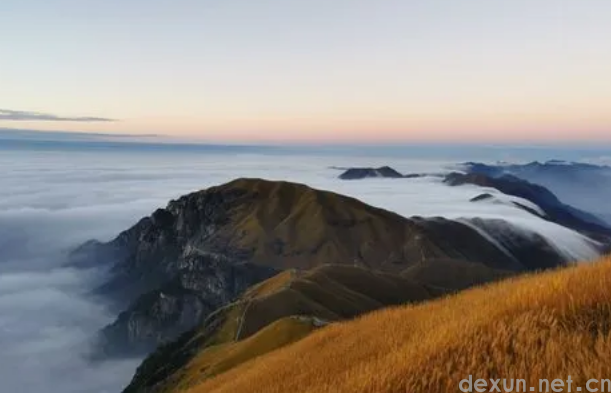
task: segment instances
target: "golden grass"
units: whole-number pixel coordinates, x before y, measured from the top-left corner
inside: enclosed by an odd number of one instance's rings
[[[421,285],[406,278],[351,266],[326,265],[298,274],[293,274],[290,279],[286,272],[272,278],[248,291],[245,296],[249,298],[248,307],[245,313],[239,339],[247,338],[274,321],[288,316],[299,315],[314,316],[325,321],[335,321],[354,317],[385,306],[413,301],[420,301],[431,298],[429,292]]]
[[[611,257],[603,261],[546,273],[519,277],[471,290],[439,300],[413,306],[396,307],[371,313],[354,321],[334,324],[317,331],[300,341],[237,367],[194,388],[189,392],[268,393],[346,393],[445,392],[458,391],[458,382],[470,374],[480,378],[525,378],[530,386],[538,386],[538,379],[566,378],[570,374],[577,386],[583,386],[589,378],[611,378],[611,288]]]
[[[219,318],[222,322],[219,328],[215,330],[214,334],[204,340],[204,346],[209,346],[235,342],[238,331],[246,318],[248,309],[250,308],[252,303],[258,300],[267,298],[274,294],[287,288],[298,273],[292,269],[280,273],[265,281],[250,288],[241,296],[239,300],[224,307],[216,312],[220,314]],[[205,328],[194,337],[195,340],[203,337],[206,333]],[[244,337],[244,334],[240,334],[240,338]],[[212,314],[210,318],[215,317]]]
[[[306,272],[283,272],[247,290],[240,300],[218,311],[210,319],[210,326],[204,324],[196,335],[176,352],[187,356],[175,356],[173,366],[177,368],[151,391],[162,392],[179,391],[243,363],[254,357],[279,348],[301,338],[325,323],[354,317],[384,306],[428,299],[432,296],[422,285],[413,282],[408,278],[350,266],[325,265]]]
[[[180,372],[180,376],[172,390],[177,392],[194,385],[200,381],[228,370],[251,359],[279,348],[298,340],[310,333],[315,328],[309,319],[301,319],[288,317],[278,320],[247,339],[231,343],[218,345],[207,348],[190,361]]]
[[[222,318],[222,323],[220,327],[211,338],[206,341],[206,345],[212,345],[225,343],[233,341],[239,328],[241,318],[245,304],[240,302],[229,306],[223,309],[224,314]]]

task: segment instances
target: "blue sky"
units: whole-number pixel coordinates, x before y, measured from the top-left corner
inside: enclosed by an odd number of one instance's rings
[[[433,0],[350,0],[172,1],[2,0],[0,8],[0,96],[0,109],[54,115],[58,120],[34,118],[15,119],[0,115],[0,127],[127,133],[183,135],[212,140],[432,140],[491,140],[608,139],[611,134],[611,77],[611,2],[607,0],[465,0],[461,1]],[[112,119],[117,121],[72,121],[80,117]]]

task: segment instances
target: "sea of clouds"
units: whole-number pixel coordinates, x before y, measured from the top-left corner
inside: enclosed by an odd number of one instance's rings
[[[574,258],[591,258],[596,253],[588,240],[573,232],[535,217],[508,202],[513,199],[494,192],[475,187],[447,187],[436,177],[413,179],[371,179],[359,181],[340,181],[337,177],[340,171],[331,167],[390,165],[404,173],[437,173],[456,163],[456,160],[436,160],[400,158],[394,153],[390,159],[382,154],[369,156],[364,152],[318,153],[253,154],[243,151],[186,150],[90,149],[69,148],[29,149],[21,147],[16,150],[0,148],[0,314],[0,392],[75,393],[119,392],[129,381],[141,359],[91,363],[86,356],[91,335],[114,318],[103,305],[87,296],[88,291],[99,283],[101,273],[95,270],[78,270],[65,266],[66,252],[88,239],[109,240],[158,207],[165,206],[169,200],[189,192],[226,182],[239,177],[255,177],[294,181],[356,197],[368,203],[408,216],[426,216],[503,218],[518,226],[538,232],[548,237],[567,255]],[[474,204],[469,199],[487,191],[499,197],[494,201]]]

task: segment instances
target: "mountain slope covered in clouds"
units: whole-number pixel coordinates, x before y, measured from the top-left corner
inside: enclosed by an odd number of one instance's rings
[[[591,213],[604,220],[607,225],[611,225],[611,206],[607,203],[611,198],[611,167],[604,165],[600,165],[578,162],[572,162],[557,160],[543,161],[535,161],[525,164],[512,164],[508,163],[490,164],[475,162],[466,162],[459,167],[473,174],[481,174],[497,178],[506,175],[516,176],[527,181],[546,187],[568,204]]]
[[[555,194],[545,187],[503,172],[505,166],[491,166],[484,164],[468,163],[459,166],[467,172],[458,172],[427,174],[413,174],[403,175],[392,168],[387,166],[376,168],[348,168],[338,177],[343,180],[360,180],[374,178],[390,178],[413,179],[425,178],[430,180],[441,179],[445,185],[454,186],[471,185],[482,189],[480,194],[470,198],[470,202],[489,202],[497,204],[503,203],[523,210],[538,217],[581,233],[604,244],[611,243],[611,226],[603,221],[604,215],[600,217],[562,202]],[[579,168],[606,170],[611,174],[611,168],[577,164],[570,164]],[[495,196],[489,193],[490,188],[502,193]],[[610,184],[604,182],[600,185],[603,189]],[[506,166],[511,169],[517,166]],[[611,176],[607,179],[611,182]]]
[[[102,349],[109,355],[146,352],[188,330],[216,309],[227,304],[248,287],[286,269],[309,269],[326,264],[353,265],[395,274],[424,261],[447,259],[476,262],[492,268],[514,271],[536,270],[566,264],[566,257],[543,237],[508,224],[503,227],[503,240],[499,243],[468,223],[438,218],[405,218],[394,213],[367,205],[355,199],[294,183],[248,179],[240,179],[229,183],[187,195],[169,203],[166,209],[159,209],[108,243],[89,243],[79,249],[75,256],[79,263],[107,264],[111,266],[111,278],[98,292],[112,298],[117,308],[123,310],[115,322],[103,330],[101,337]]]
[[[594,215],[568,205],[562,202],[550,191],[544,187],[521,179],[512,175],[504,175],[497,177],[480,173],[469,173],[465,174],[454,172],[445,176],[444,182],[451,186],[458,186],[468,184],[495,189],[506,195],[513,196],[524,199],[534,204],[538,209],[534,209],[517,202],[513,202],[518,206],[545,219],[582,233],[592,238],[608,243],[611,239],[611,227]]]

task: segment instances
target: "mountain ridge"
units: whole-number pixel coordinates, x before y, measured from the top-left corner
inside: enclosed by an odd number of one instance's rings
[[[362,392],[390,393],[407,391],[439,393],[458,390],[459,383],[471,375],[476,379],[520,378],[533,391],[539,388],[541,378],[550,382],[557,377],[565,381],[570,374],[575,386],[585,386],[588,380],[608,378],[611,366],[603,357],[611,350],[609,335],[610,295],[607,284],[611,277],[611,259],[607,258],[599,262],[515,278],[465,291],[453,296],[420,304],[394,307],[370,313],[354,321],[328,326],[294,343],[240,365],[233,369],[193,386],[187,393],[264,393],[281,393],[288,392],[311,393],[323,391],[343,393]]]
[[[401,304],[420,302],[453,293],[472,286],[509,277],[513,273],[488,268],[482,265],[460,261],[431,261],[409,267],[399,275],[373,271],[360,267],[336,265],[321,266],[305,272],[285,271],[247,290],[240,299],[218,311],[201,325],[172,343],[158,349],[144,361],[124,393],[155,393],[170,392],[192,386],[197,381],[219,374],[219,364],[224,364],[222,369],[226,371],[253,358],[289,344],[326,325],[350,319],[381,308]],[[254,353],[239,350],[249,341],[253,343],[261,339],[255,336],[263,334],[273,326],[277,334],[284,332],[276,324],[287,323],[287,317],[301,321],[301,333],[289,340],[275,340],[270,337],[265,339],[267,350],[259,350]],[[294,320],[287,329],[296,328]],[[241,362],[236,359],[236,352],[240,353]],[[227,358],[235,358],[230,363]]]
[[[106,356],[125,353],[147,353],[161,343],[171,340],[193,327],[215,310],[231,302],[249,287],[287,269],[307,270],[325,264],[351,265],[389,272],[398,273],[422,261],[448,259],[476,262],[492,268],[514,271],[536,270],[565,264],[567,260],[543,239],[508,225],[503,228],[511,237],[510,255],[466,223],[439,218],[404,217],[366,204],[356,199],[294,183],[253,179],[238,179],[228,183],[192,193],[172,201],[107,243],[88,242],[75,253],[78,263],[93,263],[108,266],[111,279],[97,291],[112,300],[121,313],[115,322],[102,331],[99,340]],[[537,249],[536,259],[520,250]]]

